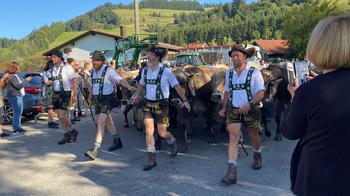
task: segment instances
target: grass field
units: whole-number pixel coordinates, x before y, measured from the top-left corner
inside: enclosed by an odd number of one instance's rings
[[[197,11],[177,10],[155,9],[140,9],[139,11],[140,29],[140,33],[146,33],[145,29],[147,29],[147,25],[154,24],[158,24],[161,26],[166,26],[173,27],[174,25],[174,14],[179,15],[182,13],[192,13]],[[121,23],[126,26],[126,29],[127,35],[134,33],[134,10],[132,9],[115,9],[114,11],[121,19]],[[119,34],[121,29],[117,28],[112,30],[114,32]],[[153,13],[160,14],[161,17],[155,17],[150,15]]]

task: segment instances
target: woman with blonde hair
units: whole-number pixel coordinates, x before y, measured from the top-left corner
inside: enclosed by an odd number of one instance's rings
[[[350,121],[349,121],[350,109],[350,16],[339,16],[335,17],[328,17],[320,21],[314,29],[308,44],[307,54],[311,62],[323,71],[322,75],[317,76],[311,80],[299,86],[296,79],[294,85],[288,88],[293,98],[291,105],[281,125],[282,132],[285,137],[292,140],[300,139],[292,155],[291,166],[291,189],[293,193],[299,196],[310,195],[324,195],[341,196],[350,195],[350,147],[349,143],[350,135]]]

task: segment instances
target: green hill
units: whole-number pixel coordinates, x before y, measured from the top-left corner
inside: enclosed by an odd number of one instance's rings
[[[148,25],[155,25],[157,24],[161,26],[174,27],[174,21],[175,17],[173,16],[179,15],[183,13],[193,13],[198,11],[179,10],[159,9],[140,9],[139,11],[140,29],[140,33],[147,33]],[[127,35],[134,33],[134,10],[132,9],[114,9],[113,11],[118,15],[121,20],[121,24],[126,26],[126,29]],[[112,30],[112,31],[116,33],[120,33],[119,27]],[[157,15],[159,16],[154,16]]]
[[[140,21],[140,33],[149,33],[146,31],[149,25],[153,25],[157,24],[161,26],[166,26],[170,28],[175,27],[174,22],[174,16],[179,15],[183,13],[193,13],[197,11],[178,10],[148,9],[140,9],[139,13]],[[126,26],[127,35],[130,35],[134,33],[134,9],[112,9],[118,15],[121,20],[121,24]],[[73,38],[80,35],[87,31],[80,31],[76,32],[65,32],[58,36],[54,41],[50,43],[48,48],[39,52],[35,55],[40,55],[45,51],[49,49],[53,48]],[[113,29],[99,29],[107,32],[112,32],[120,35],[120,28],[115,28]],[[159,16],[152,16],[153,13]]]

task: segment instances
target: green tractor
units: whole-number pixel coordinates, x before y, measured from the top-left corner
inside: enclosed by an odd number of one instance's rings
[[[206,64],[203,59],[199,53],[183,53],[176,56],[175,66],[178,67],[182,67],[188,65],[201,66],[205,66]]]
[[[129,63],[131,68],[136,67],[136,64],[140,63],[139,62],[139,60],[143,61],[144,60],[145,62],[146,53],[147,49],[151,46],[154,46],[158,44],[157,38],[157,34],[135,34],[119,40],[118,40],[115,45],[115,52],[113,58],[113,60],[115,60],[116,67],[122,67],[127,63]],[[140,60],[140,56],[141,54],[141,58]]]

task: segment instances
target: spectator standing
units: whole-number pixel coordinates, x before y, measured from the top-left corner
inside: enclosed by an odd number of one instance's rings
[[[349,152],[350,124],[348,119],[350,108],[350,91],[344,89],[349,89],[350,83],[350,16],[339,16],[337,17],[329,17],[322,20],[317,24],[312,33],[307,48],[307,53],[312,63],[323,71],[324,74],[320,75],[298,87],[298,80],[295,80],[295,85],[289,87],[293,100],[281,124],[281,129],[284,136],[289,139],[294,140],[300,139],[292,155],[290,175],[291,181],[291,189],[293,193],[299,196],[329,195],[336,196],[346,196],[350,195],[350,191],[349,187],[350,181],[350,159]]]
[[[23,80],[18,76],[18,73],[20,69],[18,63],[13,61],[10,65],[8,69],[8,71],[10,75],[8,80],[7,89],[7,98],[13,110],[13,119],[12,123],[13,129],[13,134],[15,135],[22,134],[26,131],[21,127],[21,118],[23,110],[23,97],[25,93],[24,87],[28,85],[28,83],[32,78],[33,77],[28,77]]]

